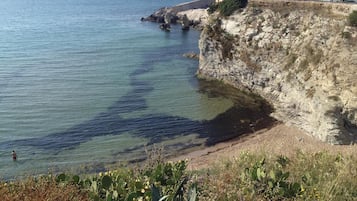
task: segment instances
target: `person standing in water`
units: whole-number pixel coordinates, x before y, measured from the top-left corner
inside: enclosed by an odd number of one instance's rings
[[[13,161],[16,161],[17,159],[17,155],[15,151],[13,149],[12,154]]]

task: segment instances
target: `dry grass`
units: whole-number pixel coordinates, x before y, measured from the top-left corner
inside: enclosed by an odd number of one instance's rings
[[[246,200],[336,200],[355,200],[357,193],[357,183],[355,179],[357,176],[357,171],[354,166],[357,162],[357,158],[351,155],[345,156],[338,154],[330,154],[326,152],[310,153],[297,152],[294,157],[288,158],[272,154],[263,153],[257,154],[242,152],[240,155],[232,160],[216,163],[213,168],[207,169],[205,173],[201,172],[199,174],[204,176],[201,181],[201,192],[199,200],[231,201]],[[262,162],[259,161],[265,161],[261,167],[267,174],[267,179],[270,171],[276,172],[281,171],[289,173],[288,178],[284,181],[299,184],[299,189],[296,195],[290,198],[285,196],[276,191],[278,189],[284,191],[284,188],[276,186],[277,189],[271,189],[264,184],[264,179],[260,180],[254,180],[247,175],[247,170]]]
[[[316,89],[312,87],[307,90],[306,91],[306,97],[309,98],[313,98],[314,95],[316,91]]]
[[[3,201],[65,201],[84,201],[89,200],[88,194],[77,187],[79,186],[69,184],[65,185],[60,185],[52,178],[33,178],[33,177],[25,180],[12,182],[4,182],[0,183],[0,200]]]
[[[272,9],[273,11],[281,13],[282,16],[289,16],[289,13],[298,9],[303,10],[312,11],[321,16],[334,18],[339,19],[344,19],[349,13],[350,9],[350,5],[346,4],[330,3],[323,2],[303,1],[296,1],[274,0],[266,1],[262,0],[250,0],[250,5],[254,7],[266,7]]]

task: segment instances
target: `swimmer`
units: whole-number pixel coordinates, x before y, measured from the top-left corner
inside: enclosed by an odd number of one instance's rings
[[[12,154],[13,161],[16,161],[17,159],[17,155],[15,151],[13,149]]]

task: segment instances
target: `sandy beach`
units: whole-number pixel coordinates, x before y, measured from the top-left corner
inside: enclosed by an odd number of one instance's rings
[[[250,134],[243,135],[239,138],[224,142],[179,156],[172,159],[173,160],[189,160],[188,170],[194,170],[207,168],[217,162],[232,159],[238,156],[243,152],[266,153],[277,155],[284,155],[288,157],[293,157],[297,151],[308,153],[314,153],[324,151],[332,153],[340,153],[344,155],[351,155],[357,153],[357,145],[332,145],[322,142],[317,139],[310,136],[298,129],[292,126],[288,126],[281,123],[278,123],[270,128],[260,130]]]

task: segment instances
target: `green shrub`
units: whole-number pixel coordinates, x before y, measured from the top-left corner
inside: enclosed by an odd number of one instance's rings
[[[117,200],[130,200],[163,201],[172,201],[170,200],[180,201],[184,201],[184,193],[188,196],[187,200],[193,201],[196,200],[196,189],[194,186],[190,188],[188,192],[184,189],[188,179],[186,173],[187,164],[185,160],[172,163],[158,163],[154,166],[137,170],[126,168],[110,171],[82,179],[78,175],[73,176],[66,174],[61,174],[56,177],[56,182],[63,185],[72,184],[80,186],[80,188],[87,191],[91,199],[96,201]]]
[[[247,6],[248,1],[246,0],[224,0],[223,2],[219,3],[218,7],[218,11],[219,9],[221,15],[226,16],[230,16],[228,15],[234,14],[232,13],[240,8],[243,8]]]
[[[275,163],[273,168],[268,168],[265,163],[265,157],[260,162],[256,162],[252,167],[247,167],[241,175],[242,189],[247,188],[246,190],[256,195],[260,195],[266,199],[271,200],[281,200],[285,198],[290,198],[295,197],[300,194],[301,188],[301,184],[296,182],[291,182],[288,180],[290,173],[283,170],[288,163],[289,163],[289,159],[284,156],[279,156]]]
[[[355,10],[349,15],[348,20],[350,26],[357,27],[357,11]]]
[[[141,168],[123,168],[94,175],[80,176],[68,174],[47,175],[20,181],[0,181],[0,201],[9,201],[26,200],[30,201],[45,200],[58,200],[69,201],[73,200],[116,201],[142,200],[147,201],[202,201],[209,200],[226,201],[249,200],[266,200],[305,201],[328,200],[356,200],[357,194],[357,172],[356,168],[357,160],[355,155],[330,154],[326,152],[306,153],[300,151],[289,158],[283,155],[259,154],[253,154],[246,152],[235,158],[226,162],[220,161],[214,166],[207,166],[208,169],[195,172],[186,171],[187,161],[180,161],[171,163],[156,161],[150,166],[145,166]]]
[[[349,39],[351,39],[352,38],[352,34],[349,32],[343,32],[341,33],[342,37],[342,38]]]
[[[210,5],[207,11],[208,11],[209,14],[211,14],[215,12],[218,8],[218,4],[214,3]]]

